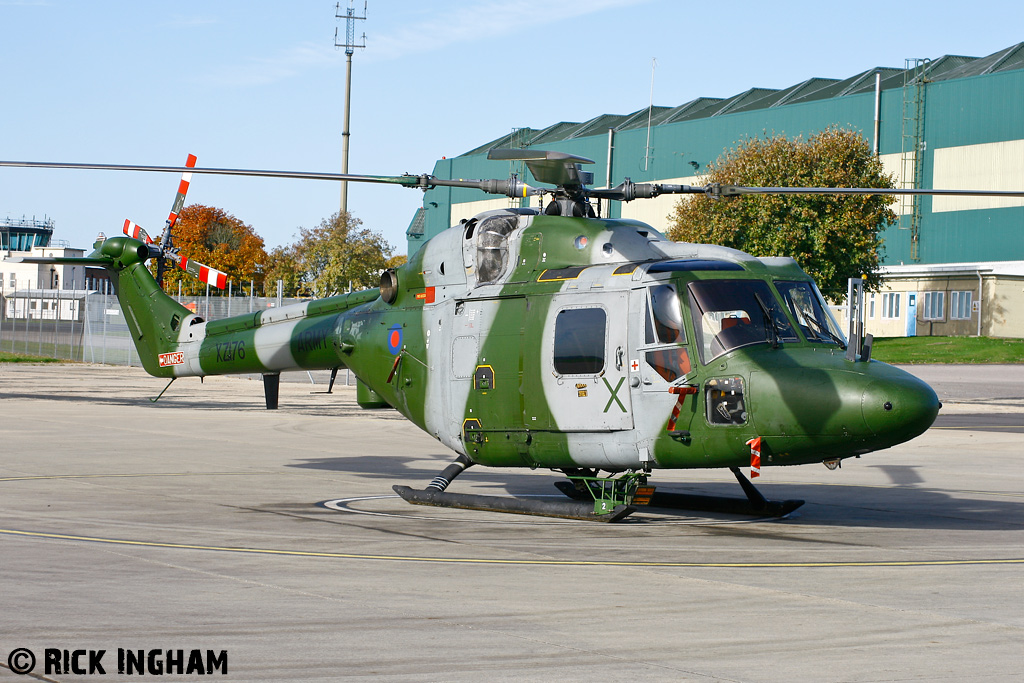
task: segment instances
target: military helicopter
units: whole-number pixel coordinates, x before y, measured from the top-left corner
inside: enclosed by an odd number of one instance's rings
[[[428,175],[378,176],[196,168],[194,156],[185,167],[0,162],[0,166],[112,169],[184,173],[171,215],[159,242],[127,220],[124,235],[100,241],[86,258],[35,259],[102,266],[109,271],[146,372],[163,378],[261,372],[269,408],[277,407],[279,374],[283,371],[349,368],[357,378],[357,401],[364,409],[390,406],[456,453],[456,459],[422,490],[396,485],[393,490],[410,503],[604,521],[620,520],[641,505],[783,517],[803,504],[801,500],[767,501],[741,469],[758,477],[761,467],[825,462],[829,466],[910,440],[930,428],[941,406],[933,389],[912,375],[871,358],[870,337],[847,340],[812,279],[790,257],[759,258],[722,246],[672,242],[643,222],[597,217],[591,199],[624,201],[667,194],[703,193],[719,199],[754,193],[885,194],[980,194],[1020,196],[1024,193],[856,188],[761,188],[622,183],[615,188],[592,189],[593,175],[581,169],[591,160],[563,153],[532,150],[492,150],[490,159],[524,161],[537,182],[555,187],[532,187],[514,176],[506,180],[447,180]],[[440,186],[470,187],[509,197],[551,195],[547,207],[490,210],[463,221],[430,240],[400,268],[382,272],[380,287],[208,322],[163,293],[157,280],[172,261],[216,285],[219,276],[177,254],[171,232],[193,172],[389,183],[424,189]],[[461,472],[470,466],[548,468],[568,477],[556,484],[567,500],[525,499],[452,493],[446,489]],[[655,490],[648,482],[658,469],[729,468],[742,487],[745,498],[697,496]],[[151,258],[159,265],[156,279],[146,265]]]

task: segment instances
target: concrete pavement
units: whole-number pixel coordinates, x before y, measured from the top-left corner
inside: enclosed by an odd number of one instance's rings
[[[935,370],[936,391],[962,424],[932,430],[908,444],[847,462],[835,473],[820,466],[766,468],[758,485],[772,498],[803,498],[809,502],[791,519],[766,521],[722,516],[640,514],[612,525],[408,506],[391,493],[392,483],[423,487],[453,456],[391,411],[360,411],[350,386],[327,396],[302,383],[281,383],[281,410],[265,411],[260,382],[226,378],[179,380],[157,404],[151,404],[165,383],[132,368],[1,365],[0,387],[0,680],[22,680],[3,667],[9,652],[22,646],[40,655],[46,648],[106,650],[107,676],[116,678],[116,648],[227,650],[232,681],[439,681],[522,680],[781,681],[1007,680],[1018,676],[1024,662],[1024,484],[1018,435],[1009,429],[976,429],[971,417],[1024,396],[1024,367],[987,372]],[[459,491],[503,495],[553,495],[551,472],[473,468],[454,485]],[[653,483],[672,490],[730,495],[739,493],[729,472],[657,472]],[[106,678],[51,673],[47,679],[68,681]],[[1010,410],[1009,425],[1024,425],[1024,413]],[[209,680],[211,676],[173,676],[164,679]]]

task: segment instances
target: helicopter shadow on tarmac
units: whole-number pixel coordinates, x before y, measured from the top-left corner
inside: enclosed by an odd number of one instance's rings
[[[758,483],[759,489],[770,499],[803,499],[807,503],[793,515],[784,520],[788,525],[893,529],[961,531],[1024,531],[1024,502],[1006,500],[1004,495],[973,490],[951,491],[925,486],[915,467],[875,465],[885,471],[892,483],[888,485],[873,485],[817,483]],[[416,458],[365,456],[308,459],[288,465],[296,468],[347,472],[384,482],[390,495],[390,484],[409,479],[428,482],[449,459],[440,453]],[[501,496],[541,496],[558,495],[553,483],[563,478],[555,474],[517,472],[506,468],[494,469],[476,467],[467,471],[455,486],[472,484],[475,492]],[[723,477],[722,482],[702,482],[659,481],[656,470],[651,482],[661,490],[692,494],[732,497],[742,496],[735,482]],[[745,518],[737,515],[700,512],[699,517],[727,520]],[[687,516],[687,512],[645,508],[651,512]],[[632,517],[619,523],[643,524],[642,518]],[[775,476],[785,477],[785,469]]]

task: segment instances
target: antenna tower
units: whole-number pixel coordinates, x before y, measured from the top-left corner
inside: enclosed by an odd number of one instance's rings
[[[644,170],[647,171],[653,158],[653,149],[650,144],[653,109],[653,98],[654,82],[656,66],[656,58],[652,58],[651,62],[652,64],[650,98],[648,117],[647,134],[647,140],[645,149],[644,166]]]
[[[343,17],[346,21],[345,43],[338,43],[338,27],[335,31],[335,48],[344,48],[346,56],[346,80],[342,143],[342,173],[347,175],[349,167],[350,111],[352,58],[355,48],[365,49],[366,33],[361,36],[360,43],[355,43],[355,20],[366,20],[366,1],[364,0],[363,16],[356,16],[354,6],[354,0],[349,0],[348,6],[345,13],[341,12],[339,1],[336,5],[336,19]],[[348,185],[347,181],[341,181],[340,210],[343,213],[347,212],[347,194]]]

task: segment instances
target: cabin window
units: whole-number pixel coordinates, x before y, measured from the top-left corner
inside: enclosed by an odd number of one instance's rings
[[[690,308],[696,337],[695,342],[704,364],[733,349],[754,344],[790,342],[797,342],[798,338],[779,303],[765,282],[758,280],[704,280],[690,283],[688,287],[691,303]]]
[[[554,369],[556,373],[564,375],[588,375],[600,373],[605,367],[605,348],[607,317],[604,309],[595,307],[564,309],[557,314],[555,322],[554,343]]]
[[[950,293],[950,320],[967,320],[971,318],[972,300],[973,291],[955,291]]]

